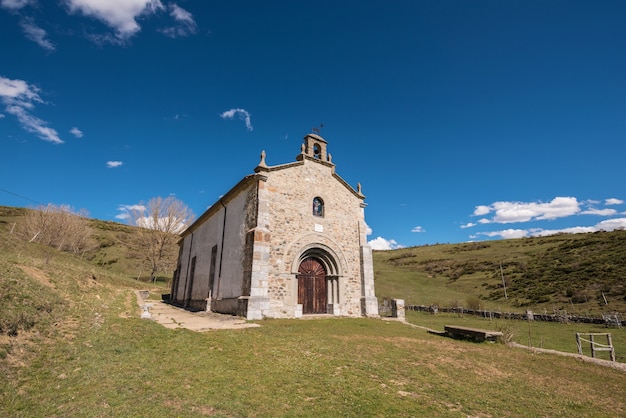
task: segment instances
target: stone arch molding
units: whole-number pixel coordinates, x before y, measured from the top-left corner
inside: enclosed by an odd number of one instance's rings
[[[298,274],[298,269],[302,261],[309,257],[314,257],[321,261],[325,268],[328,276],[340,277],[344,275],[347,270],[347,260],[345,256],[338,245],[327,237],[317,234],[312,233],[302,236],[291,244],[285,256],[285,264],[290,266],[290,272],[295,275]]]

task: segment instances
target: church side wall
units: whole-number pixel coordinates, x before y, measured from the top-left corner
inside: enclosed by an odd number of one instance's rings
[[[221,267],[216,276],[215,293],[212,310],[219,312],[237,314],[239,297],[243,295],[243,290],[245,286],[247,272],[246,263],[246,242],[248,207],[251,201],[250,194],[255,195],[256,186],[252,185],[227,203],[227,214],[225,225],[223,253],[219,255],[221,262]]]
[[[179,277],[175,303],[189,308],[205,310],[207,306],[207,300],[210,291],[212,297],[211,310],[224,313],[237,313],[237,300],[241,296],[244,285],[244,265],[246,216],[249,200],[249,194],[254,192],[254,188],[248,188],[243,190],[224,204],[220,201],[214,214],[208,218],[191,233],[183,239],[180,257]],[[213,289],[209,289],[211,271],[212,251],[216,246]],[[195,268],[192,268],[192,262],[195,256]]]
[[[267,173],[268,177],[266,188],[271,205],[268,229],[271,233],[270,271],[268,285],[268,292],[270,299],[270,309],[266,316],[279,317],[296,317],[297,307],[297,283],[296,274],[298,267],[296,258],[300,255],[304,247],[311,244],[321,244],[330,248],[342,259],[336,261],[343,269],[339,278],[339,307],[333,307],[335,313],[345,316],[361,316],[361,303],[362,291],[360,234],[364,224],[362,206],[362,201],[333,176],[332,168],[312,161],[305,161],[303,165],[288,168]],[[312,215],[312,204],[315,197],[323,198],[324,205],[324,217],[317,217]]]

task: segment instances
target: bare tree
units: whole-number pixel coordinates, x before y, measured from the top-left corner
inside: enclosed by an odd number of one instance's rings
[[[174,271],[178,253],[177,244],[179,235],[194,219],[194,213],[182,202],[171,196],[166,198],[159,197],[153,198],[145,205],[141,203],[132,207],[129,220],[130,224],[138,227],[134,235],[135,247],[143,256],[149,270],[151,279],[156,280],[156,272]]]
[[[81,255],[94,245],[92,238],[92,230],[87,220],[88,214],[86,210],[75,211],[67,205],[57,205],[49,204],[28,211],[20,224],[19,232],[22,237],[30,242],[35,242],[61,250]]]

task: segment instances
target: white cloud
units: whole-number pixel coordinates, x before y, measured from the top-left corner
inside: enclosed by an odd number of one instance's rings
[[[525,237],[529,234],[528,230],[518,229],[509,229],[505,230],[486,232],[480,232],[476,235],[482,235],[490,237],[499,237],[505,239],[512,239]]]
[[[13,10],[18,10],[34,2],[32,1],[34,0],[1,0],[0,2],[0,6],[6,9]]]
[[[96,43],[101,44],[108,43],[122,45],[141,30],[141,20],[154,15],[164,15],[160,12],[168,11],[167,18],[175,23],[158,30],[171,38],[189,36],[196,33],[198,28],[192,14],[175,3],[169,3],[166,8],[161,0],[59,0],[58,2],[68,14],[78,15],[98,20],[111,29],[103,33],[86,33],[87,37]],[[21,17],[20,24],[27,38],[35,42],[48,51],[55,51],[55,46],[47,37],[47,31],[35,24],[33,19],[29,17]],[[0,0],[0,7],[13,12],[19,17],[21,9],[29,5],[36,5],[36,0]]]
[[[605,200],[605,205],[619,205],[624,203],[624,201],[616,198],[610,198]]]
[[[610,216],[614,215],[618,212],[614,209],[598,209],[592,208],[581,212],[581,214],[586,215]]]
[[[81,130],[76,127],[73,127],[69,132],[73,134],[74,136],[78,138],[82,138],[84,134],[83,133]]]
[[[143,204],[125,205],[123,204],[118,206],[118,210],[123,211],[144,211],[147,209],[146,206],[142,205]]]
[[[46,40],[47,35],[46,31],[35,24],[32,18],[25,18],[19,23],[27,38],[33,41],[43,48],[49,51],[55,51],[55,46],[47,38]]]
[[[131,212],[137,212],[141,213],[148,209],[144,206],[140,204],[130,205],[126,205],[122,204],[118,206],[118,208],[119,214],[115,216],[116,219],[127,220],[131,217]]]
[[[5,118],[5,115],[4,114],[0,114],[0,119]]]
[[[170,3],[168,6],[171,15],[178,25],[164,28],[160,30],[163,34],[173,38],[188,36],[197,32],[197,25],[191,13],[180,7],[174,3]]]
[[[119,167],[124,164],[123,163],[122,161],[107,161],[106,165],[107,165],[108,168],[115,168]]]
[[[526,230],[524,229],[510,229],[498,231],[484,232],[480,232],[476,234],[491,237],[497,237],[505,239],[523,238],[529,236],[546,236],[564,233],[574,234],[575,233],[586,233],[602,231],[606,231],[608,232],[619,229],[626,229],[626,218],[614,218],[616,219],[604,220],[593,226],[580,226],[558,229],[549,229],[535,228]]]
[[[474,212],[475,216],[486,215],[493,212],[494,215],[489,222],[506,224],[505,223],[527,222],[533,220],[550,220],[570,216],[580,212],[580,204],[575,197],[557,197],[548,203],[538,202],[495,202],[490,205],[485,205],[477,206]]]
[[[425,231],[422,226],[418,226],[414,227],[411,231],[412,232],[418,233],[425,232]]]
[[[128,205],[122,204],[118,206],[119,214],[114,217],[126,221],[132,218],[137,226],[150,229],[171,230],[173,225],[174,229],[172,232],[179,233],[183,231],[188,225],[185,219],[179,222],[176,218],[169,218],[168,216],[160,217],[155,221],[153,217],[145,216],[145,212],[149,209],[141,203],[140,204]]]
[[[250,113],[244,109],[237,108],[235,109],[231,109],[222,113],[220,116],[224,119],[233,119],[236,115],[240,120],[244,120],[248,131],[252,131],[253,127],[251,123]]]
[[[626,229],[626,218],[616,218],[614,219],[606,220],[602,221],[595,226],[597,230],[610,231],[618,229]]]
[[[476,224],[471,222],[468,223],[463,225],[461,225],[461,229],[465,229],[474,227],[475,225],[476,227]]]
[[[379,236],[372,240],[368,241],[368,243],[373,250],[391,250],[396,249],[403,248],[403,246],[399,244],[394,240],[387,240]]]
[[[573,227],[554,230],[539,229],[535,229],[529,232],[531,236],[548,236],[563,233],[573,234],[578,233],[582,233],[595,232],[599,230],[595,227],[591,226],[592,227],[588,227],[576,226],[578,227]]]
[[[38,94],[39,89],[34,86],[29,86],[24,80],[13,80],[2,77],[0,77],[0,97],[9,98],[26,102],[43,102]],[[33,107],[32,103],[28,104],[24,104],[24,106]]]
[[[82,13],[83,15],[97,19],[104,23],[115,31],[115,38],[119,41],[123,42],[131,37],[141,29],[136,20],[139,16],[154,13],[159,10],[163,10],[164,7],[160,0],[63,0],[68,8],[70,13]],[[114,40],[106,36],[94,37],[103,40]]]
[[[174,218],[162,217],[158,218],[155,222],[154,218],[150,217],[143,216],[136,219],[136,226],[142,227],[148,229],[157,229],[161,231],[171,230],[174,234],[183,232],[186,228],[187,224],[185,220],[179,221],[175,216]]]
[[[36,86],[32,86],[22,80],[13,80],[0,76],[0,101],[4,104],[6,112],[16,117],[22,128],[29,132],[37,134],[43,140],[59,144],[64,142],[59,136],[56,130],[46,126],[46,122],[29,113],[34,109],[36,103],[44,103],[39,94],[39,90]]]
[[[491,209],[489,206],[481,205],[476,207],[474,212],[474,216],[481,216],[490,213]]]

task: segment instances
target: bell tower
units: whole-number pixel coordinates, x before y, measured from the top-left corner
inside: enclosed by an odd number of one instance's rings
[[[315,134],[311,133],[304,136],[304,142],[302,146],[301,153],[297,159],[301,161],[304,157],[326,163],[331,163],[331,155],[327,151],[327,142],[323,138]]]

